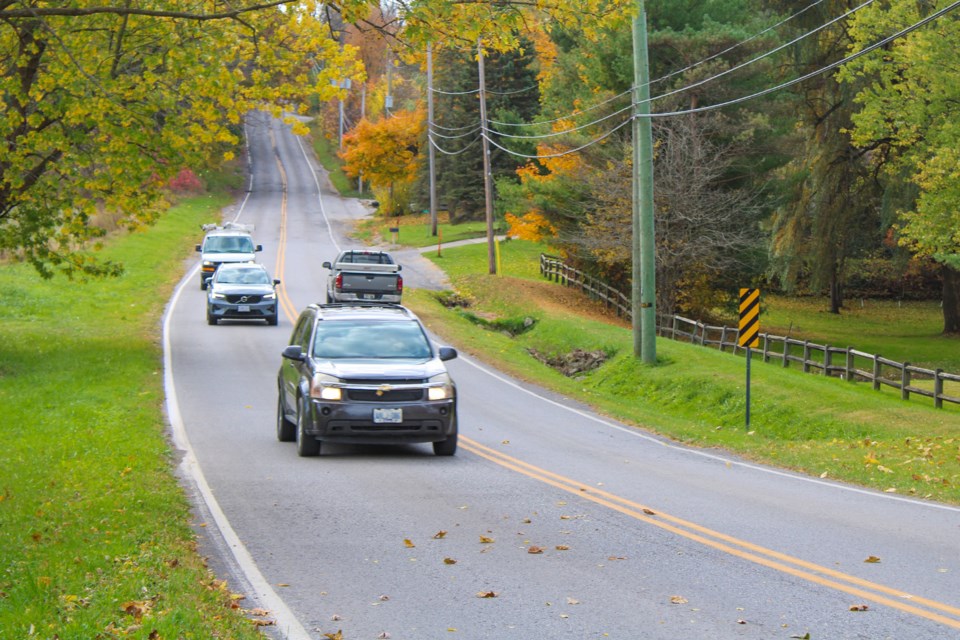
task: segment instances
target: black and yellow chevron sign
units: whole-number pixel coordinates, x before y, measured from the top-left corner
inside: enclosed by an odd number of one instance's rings
[[[739,329],[738,342],[739,346],[754,348],[759,346],[759,338],[760,324],[759,319],[760,303],[760,294],[759,289],[747,288],[741,288],[739,302]]]

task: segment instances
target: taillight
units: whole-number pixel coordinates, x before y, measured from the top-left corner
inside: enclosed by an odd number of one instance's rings
[[[342,291],[343,275],[342,273],[338,273],[335,279],[335,289],[338,291]]]
[[[397,278],[397,284],[396,289],[398,294],[402,293],[403,289],[403,280],[402,276],[398,275]]]

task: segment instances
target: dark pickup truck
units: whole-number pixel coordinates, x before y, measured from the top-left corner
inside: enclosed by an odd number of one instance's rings
[[[382,251],[354,249],[341,252],[333,263],[325,261],[322,266],[330,270],[327,284],[326,303],[363,301],[399,304],[402,296],[403,280],[400,274],[402,267],[396,263],[390,254]]]

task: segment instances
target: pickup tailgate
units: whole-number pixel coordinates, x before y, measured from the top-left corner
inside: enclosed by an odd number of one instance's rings
[[[383,264],[378,266],[382,269],[378,272],[369,272],[353,270],[341,272],[342,278],[340,289],[343,293],[350,293],[355,294],[362,298],[366,295],[375,296],[379,294],[398,294],[398,280],[399,276],[396,272],[386,273],[382,271]]]

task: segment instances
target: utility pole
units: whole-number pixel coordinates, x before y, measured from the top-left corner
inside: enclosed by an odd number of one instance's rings
[[[427,84],[428,118],[427,130],[428,142],[429,172],[429,205],[431,225],[431,236],[438,236],[438,222],[436,194],[435,152],[432,137],[434,122],[433,70],[432,59],[432,42],[427,43]]]
[[[638,12],[633,22],[634,76],[633,145],[633,223],[632,318],[635,356],[640,356],[644,363],[652,364],[656,362],[655,252],[652,132],[650,113],[650,98],[646,19],[644,0],[638,0]]]
[[[497,274],[496,248],[493,226],[493,193],[487,123],[485,87],[484,60],[482,41],[478,39],[479,93],[483,162],[486,224],[487,232],[489,274]]]

